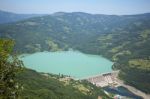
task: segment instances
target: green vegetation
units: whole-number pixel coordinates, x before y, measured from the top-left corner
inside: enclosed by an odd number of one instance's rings
[[[47,40],[46,41],[47,46],[48,44],[49,50],[50,51],[58,51],[62,49],[59,49],[58,45],[55,43],[50,39],[49,39]]]
[[[129,66],[133,67],[134,68],[135,67],[139,69],[144,69],[149,71],[150,69],[150,61],[149,60],[137,59],[133,59],[135,60],[130,60],[129,62]]]
[[[149,67],[150,55],[150,14],[132,15],[121,16],[109,15],[93,15],[85,13],[56,13],[52,15],[34,18],[10,24],[0,25],[0,34],[1,38],[9,38],[13,39],[17,42],[15,48],[15,50],[21,53],[32,53],[38,51],[43,51],[47,50],[48,51],[67,50],[71,48],[82,51],[82,52],[92,54],[99,54],[110,59],[114,61],[115,63],[113,67],[115,69],[120,69],[120,78],[124,80],[127,83],[132,85],[141,90],[145,91],[146,93],[150,93],[150,71]]]
[[[19,97],[20,85],[16,80],[16,75],[20,70],[21,72],[21,69],[22,65],[23,65],[21,61],[19,61],[16,57],[12,57],[9,61],[8,59],[10,56],[10,54],[12,50],[14,43],[12,40],[8,40],[0,39],[0,99],[15,99]]]
[[[103,99],[109,99],[109,97],[105,95],[101,88],[97,88],[97,87],[85,81],[75,81],[71,79],[66,81],[66,82],[59,80],[63,79],[62,77],[57,75],[47,74],[39,73],[33,70],[25,69],[24,71],[19,74],[18,74],[17,78],[19,83],[22,84],[23,88],[23,90],[21,94],[21,99],[97,99],[98,95],[99,96],[103,97]]]

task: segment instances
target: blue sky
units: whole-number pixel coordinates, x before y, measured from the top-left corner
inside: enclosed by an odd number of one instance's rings
[[[95,14],[115,14],[119,15],[132,14],[146,13],[150,12],[150,0],[0,0],[0,10],[3,10],[18,13],[25,13],[32,14],[30,13],[45,14],[51,14],[51,13],[63,11],[64,12],[85,12]]]

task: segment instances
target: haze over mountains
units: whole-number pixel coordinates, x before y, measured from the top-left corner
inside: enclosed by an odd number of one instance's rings
[[[33,17],[40,16],[44,15],[42,14],[17,14],[13,13],[0,10],[0,24],[7,23],[14,22],[26,19]]]
[[[44,16],[37,17],[33,17],[32,15],[27,15],[23,16],[17,15],[10,20],[11,16],[8,12],[7,18],[0,23],[7,23],[9,24],[0,24],[0,38],[7,38],[14,39],[16,42],[15,51],[22,53],[31,53],[41,51],[48,51],[67,50],[70,48],[81,51],[85,53],[95,54],[102,55],[114,61],[115,63],[113,67],[115,69],[120,69],[120,78],[127,82],[126,83],[130,84],[143,91],[150,93],[150,42],[150,13],[135,15],[126,15],[122,16],[112,15],[108,15],[94,14],[96,15],[86,13],[78,12],[68,13],[61,12],[53,14]],[[0,19],[4,15],[0,14]],[[8,23],[9,22],[15,22],[13,23]]]

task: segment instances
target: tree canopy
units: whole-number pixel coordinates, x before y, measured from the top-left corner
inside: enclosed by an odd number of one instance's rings
[[[2,98],[3,99],[14,99],[18,98],[19,94],[19,91],[21,86],[17,82],[15,78],[16,75],[18,71],[20,71],[22,66],[23,66],[22,62],[20,60],[19,61],[17,57],[10,55],[13,49],[14,43],[14,41],[13,40],[5,39],[0,39],[0,99]]]

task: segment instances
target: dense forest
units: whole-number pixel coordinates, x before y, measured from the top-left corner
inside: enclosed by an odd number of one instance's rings
[[[123,15],[125,16],[107,15],[93,14],[83,13],[79,12],[71,13],[58,12],[51,15],[44,16],[33,18],[28,19],[13,23],[5,24],[0,25],[0,38],[9,38],[15,40],[16,44],[14,49],[19,53],[32,53],[40,51],[46,51],[44,50],[50,51],[67,50],[70,48],[86,53],[93,54],[102,55],[115,62],[112,69],[119,69],[120,71],[119,77],[129,84],[147,93],[150,93],[150,42],[150,13],[135,15]]]

